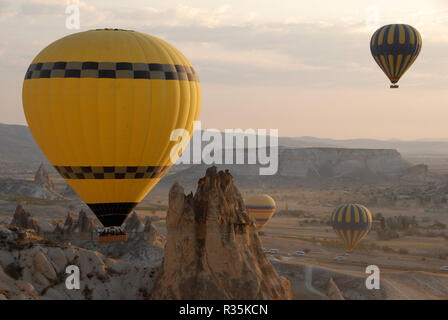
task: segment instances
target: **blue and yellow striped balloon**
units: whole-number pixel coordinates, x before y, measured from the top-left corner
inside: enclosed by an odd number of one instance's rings
[[[357,204],[343,204],[334,209],[331,215],[330,221],[336,234],[341,238],[350,252],[354,250],[361,240],[369,231],[372,225],[372,216],[369,210],[365,206]]]
[[[390,80],[392,84],[390,88],[398,88],[398,85],[395,85],[403,75],[415,61],[419,54],[422,46],[422,39],[420,34],[414,27],[404,24],[391,24],[379,28],[372,36],[370,44],[371,53],[377,63]]]

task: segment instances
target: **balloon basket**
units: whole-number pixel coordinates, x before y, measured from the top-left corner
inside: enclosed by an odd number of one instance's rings
[[[122,242],[126,242],[127,240],[127,235],[125,230],[124,230],[120,227],[106,227],[106,228],[98,230],[98,239],[99,243],[103,243]]]
[[[399,85],[398,85],[392,84],[394,85],[390,85],[390,87],[391,89],[395,89],[399,88]]]
[[[121,242],[126,242],[127,240],[127,236],[125,235],[106,235],[102,236],[99,236],[98,239],[99,243],[104,243]]]

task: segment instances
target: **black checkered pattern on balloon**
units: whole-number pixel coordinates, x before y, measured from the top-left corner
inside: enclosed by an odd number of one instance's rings
[[[61,62],[48,62],[31,64],[26,72],[25,79],[58,78],[101,78],[124,79],[148,79],[177,80],[195,81],[199,83],[199,79],[192,66],[166,64],[152,63],[109,62],[94,62],[90,61],[84,62]]]
[[[168,171],[169,167],[167,166],[55,166],[55,168],[61,175],[63,177],[67,179],[147,179],[160,178]]]

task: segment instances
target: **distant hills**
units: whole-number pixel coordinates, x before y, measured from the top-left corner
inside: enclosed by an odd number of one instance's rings
[[[424,139],[412,141],[390,140],[360,139],[352,139],[342,140],[318,138],[305,136],[303,137],[279,137],[279,145],[292,148],[342,148],[365,149],[394,149],[401,153],[405,158],[408,155],[448,155],[448,140],[441,140],[433,141]],[[49,164],[35,142],[27,126],[2,124],[0,122],[0,175],[34,173],[42,161],[50,168]]]
[[[260,168],[267,166],[258,164],[234,164],[228,165],[224,164],[216,165],[219,170],[229,170],[241,188],[276,188],[305,186],[342,185],[380,184],[398,181],[413,165],[403,159],[396,150],[386,149],[357,149],[321,147],[313,148],[294,148],[280,147],[278,155],[278,169],[274,175],[260,175]],[[157,186],[159,189],[168,188],[176,182],[180,182],[186,190],[194,190],[198,180],[210,165],[204,164],[195,164],[183,170],[173,173],[163,178]]]
[[[47,163],[46,159],[34,140],[28,127],[21,125],[9,125],[0,123],[0,174],[11,174],[34,173],[42,162]]]
[[[448,140],[436,140],[422,139],[410,141],[396,140],[355,139],[337,140],[333,139],[309,137],[308,136],[295,138],[283,137],[279,138],[279,145],[295,147],[328,147],[351,148],[380,149],[395,149],[403,155],[448,155]]]

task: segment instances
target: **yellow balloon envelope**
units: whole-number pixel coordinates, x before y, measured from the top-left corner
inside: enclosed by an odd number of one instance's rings
[[[251,217],[255,219],[257,227],[257,230],[261,230],[265,225],[271,218],[275,212],[276,206],[274,199],[268,195],[264,194],[256,195],[248,198],[245,202],[248,213]]]
[[[116,29],[98,29],[69,35],[52,43],[39,53],[28,68],[23,85],[23,107],[28,124],[35,140],[46,156],[68,183],[90,207],[104,226],[120,226],[130,212],[156,184],[172,165],[170,151],[177,142],[170,141],[170,135],[173,129],[187,129],[192,134],[194,121],[200,116],[201,94],[198,77],[190,63],[177,49],[161,39],[135,31]]]

